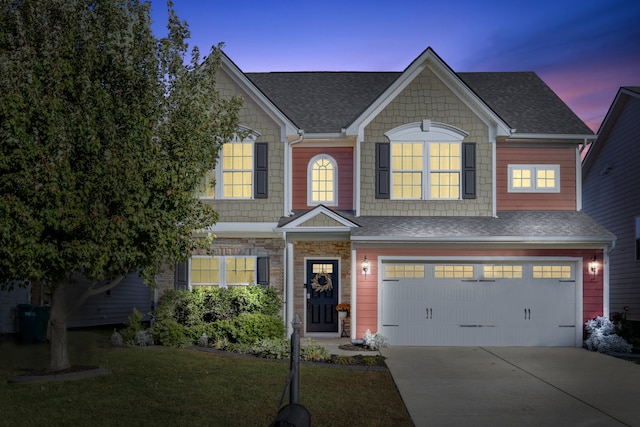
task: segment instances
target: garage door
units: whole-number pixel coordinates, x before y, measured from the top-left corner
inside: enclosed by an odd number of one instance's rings
[[[430,345],[473,346],[477,345],[512,346],[576,346],[576,263],[541,262],[487,263],[443,262],[408,263],[396,262],[383,262],[381,289],[381,333],[388,338],[391,345]]]

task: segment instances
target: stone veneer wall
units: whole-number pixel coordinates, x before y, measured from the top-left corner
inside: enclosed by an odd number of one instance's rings
[[[285,244],[282,239],[258,238],[239,238],[235,239],[227,238],[219,238],[215,240],[209,255],[216,256],[248,256],[269,257],[270,281],[270,285],[280,292],[282,297],[284,286],[284,252]],[[164,272],[156,276],[156,286],[160,294],[166,290],[175,288],[175,272],[173,267],[166,267]],[[206,254],[206,251],[198,251],[193,254]]]
[[[362,165],[361,188],[361,215],[420,216],[492,216],[492,146],[488,139],[488,127],[436,76],[427,68],[366,127],[362,145]],[[398,126],[415,122],[420,122],[424,119],[455,126],[470,134],[463,142],[476,142],[476,176],[477,198],[451,201],[442,200],[432,201],[403,201],[375,198],[375,142],[389,142],[384,133]]]
[[[305,287],[303,286],[305,282],[305,258],[314,258],[318,259],[323,258],[332,259],[339,258],[340,279],[339,286],[339,302],[354,304],[351,300],[351,242],[347,241],[339,241],[335,242],[325,241],[297,241],[294,250],[295,255],[294,262],[294,278],[293,282],[294,290],[294,317],[297,313],[305,325],[302,331],[306,330],[305,315],[306,304]]]

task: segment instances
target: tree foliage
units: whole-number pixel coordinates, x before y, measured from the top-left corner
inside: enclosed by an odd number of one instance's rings
[[[127,274],[141,268],[149,278],[163,265],[186,256],[196,243],[193,232],[216,222],[215,211],[198,201],[194,194],[207,170],[214,166],[220,145],[235,134],[241,99],[221,97],[214,84],[221,53],[218,45],[203,59],[194,48],[190,63],[185,63],[189,33],[186,23],[179,20],[169,2],[168,36],[159,40],[150,30],[150,4],[135,0],[0,0],[0,282],[7,286],[38,280],[53,289],[52,320],[63,315],[54,308],[72,277],[79,274],[95,282],[94,293],[109,279],[111,287]]]

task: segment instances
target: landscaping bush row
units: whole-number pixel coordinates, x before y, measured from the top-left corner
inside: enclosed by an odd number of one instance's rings
[[[284,324],[279,316],[281,300],[274,288],[257,286],[243,286],[227,288],[196,288],[192,291],[180,290],[170,290],[163,293],[159,300],[154,319],[154,323],[151,331],[156,341],[164,346],[181,347],[196,344],[204,333],[209,341],[213,343],[249,345],[265,339],[279,340],[284,338],[285,332]]]

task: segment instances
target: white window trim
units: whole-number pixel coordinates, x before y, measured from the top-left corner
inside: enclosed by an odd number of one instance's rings
[[[560,165],[556,164],[508,164],[508,193],[560,193]],[[537,180],[536,177],[538,169],[550,170],[554,170],[556,178],[555,181],[555,187],[551,188],[537,188],[536,185]],[[523,170],[527,169],[531,171],[531,179],[532,185],[528,188],[513,188],[513,170]]]
[[[226,288],[229,286],[247,286],[256,283],[228,283],[226,279],[226,260],[229,258],[250,258],[255,260],[254,275],[254,279],[257,278],[257,271],[258,267],[257,256],[219,256],[197,255],[193,255],[189,260],[188,264],[189,272],[188,278],[189,280],[188,285],[189,289],[199,286],[217,286],[221,288]],[[192,258],[215,258],[219,259],[219,274],[220,282],[216,283],[192,283]]]
[[[229,198],[224,198],[224,188],[222,164],[223,162],[223,151],[221,145],[215,168],[213,169],[215,182],[214,197],[198,197],[202,200],[252,200],[254,197],[254,179],[252,179],[251,186],[251,196],[248,198],[241,198],[237,197]],[[244,126],[239,126],[239,132],[248,132],[247,136],[241,140],[234,134],[234,138],[226,143],[252,143],[252,156],[255,156],[255,142],[261,134]],[[255,167],[253,163],[251,170],[254,177],[255,177]],[[256,159],[252,157],[254,164]]]
[[[316,206],[321,204],[327,206],[338,206],[338,165],[336,160],[331,156],[327,154],[318,154],[309,161],[307,168],[307,206]],[[333,201],[328,201],[318,202],[312,200],[312,170],[314,163],[321,159],[324,159],[330,162],[333,166],[334,174],[333,189]]]
[[[409,123],[390,130],[385,133],[391,144],[404,143],[423,143],[422,189],[420,198],[402,198],[394,197],[393,190],[393,169],[390,170],[391,175],[390,182],[390,200],[428,200],[439,201],[462,200],[462,164],[460,165],[459,174],[459,196],[456,198],[430,198],[430,176],[431,172],[430,165],[430,154],[429,147],[430,143],[458,143],[460,146],[460,156],[462,159],[462,141],[470,135],[463,130],[447,124],[424,119],[420,122]],[[391,163],[393,160],[393,156],[391,156]]]

